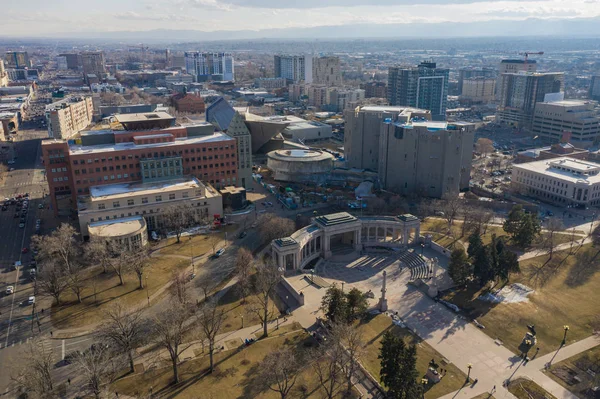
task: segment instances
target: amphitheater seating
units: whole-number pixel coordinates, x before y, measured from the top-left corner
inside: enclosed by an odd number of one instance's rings
[[[410,269],[411,277],[412,282],[417,279],[426,279],[430,278],[429,267],[425,261],[425,260],[413,251],[406,251],[399,254],[398,258],[402,264]]]

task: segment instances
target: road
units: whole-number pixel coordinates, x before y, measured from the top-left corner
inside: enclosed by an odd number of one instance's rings
[[[0,365],[5,370],[4,366],[10,365],[17,352],[14,348],[31,338],[32,316],[33,307],[26,304],[28,297],[34,295],[33,283],[29,276],[29,263],[32,259],[31,251],[23,255],[22,248],[30,248],[30,240],[35,228],[36,218],[48,219],[48,209],[38,209],[38,205],[44,202],[43,197],[47,190],[40,159],[41,151],[41,138],[46,136],[46,132],[38,130],[26,130],[18,133],[15,138],[16,154],[16,163],[10,166],[16,170],[8,172],[0,191],[0,201],[26,193],[30,194],[29,210],[25,218],[25,227],[19,228],[20,218],[14,216],[17,212],[16,205],[10,205],[7,210],[0,213],[0,286]],[[4,390],[10,378],[9,373],[0,373],[0,386]],[[11,295],[5,295],[6,287],[13,285],[15,292]],[[10,270],[17,260],[24,266],[15,270]]]

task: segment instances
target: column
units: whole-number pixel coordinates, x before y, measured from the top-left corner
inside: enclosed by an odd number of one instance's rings
[[[406,227],[404,227],[403,230],[403,240],[402,240],[404,245],[408,245],[409,241],[409,229]]]
[[[420,225],[415,228],[415,237],[414,242],[415,244],[419,243],[420,237]]]

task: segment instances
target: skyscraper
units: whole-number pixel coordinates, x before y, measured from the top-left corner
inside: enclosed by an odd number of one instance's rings
[[[589,96],[591,99],[596,101],[600,101],[600,75],[596,75],[598,76],[592,76],[590,88],[589,92]]]
[[[500,89],[504,84],[503,79],[504,79],[503,75],[506,73],[517,73],[521,71],[528,72],[537,72],[537,62],[534,60],[526,60],[528,61],[517,59],[506,59],[501,61],[499,67],[496,86],[496,100],[499,101],[500,99]]]
[[[557,93],[562,93],[564,85],[564,73],[548,73],[526,72],[522,71],[518,73],[506,73],[502,74],[502,86],[496,89],[499,94],[500,101],[496,116],[498,120],[521,127],[529,128],[532,121],[536,103],[545,101],[546,94]]]
[[[25,51],[7,51],[5,54],[5,58],[6,68],[12,69],[16,69],[29,68],[32,66],[28,53]]]
[[[193,75],[198,82],[213,81],[234,81],[235,79],[233,54],[229,53],[190,52],[185,52],[184,56],[185,60],[185,66],[187,73]]]
[[[429,61],[425,61],[415,67],[390,67],[388,77],[388,99],[391,105],[406,106],[430,110],[431,114],[433,120],[445,120],[446,116],[446,112],[449,78],[449,70],[446,68],[437,68],[436,63]]]
[[[318,85],[333,86],[340,86],[342,83],[342,77],[339,57],[321,57],[313,59],[313,83]]]
[[[459,95],[463,94],[464,87],[463,89],[465,79],[477,78],[491,78],[495,76],[495,72],[492,68],[470,67],[467,67],[459,69],[458,84],[458,93]]]
[[[313,77],[312,56],[308,55],[274,55],[274,67],[275,77],[280,77],[285,78],[289,81],[296,83],[303,81],[306,83],[312,83]]]
[[[8,85],[8,75],[4,67],[4,64],[2,60],[0,60],[0,87],[4,87]]]

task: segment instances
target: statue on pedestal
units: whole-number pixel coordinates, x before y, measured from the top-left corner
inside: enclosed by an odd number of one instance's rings
[[[388,310],[387,298],[386,300],[385,295],[387,290],[386,287],[387,273],[384,269],[383,274],[383,280],[382,284],[381,295],[378,306],[380,311],[384,312]]]

